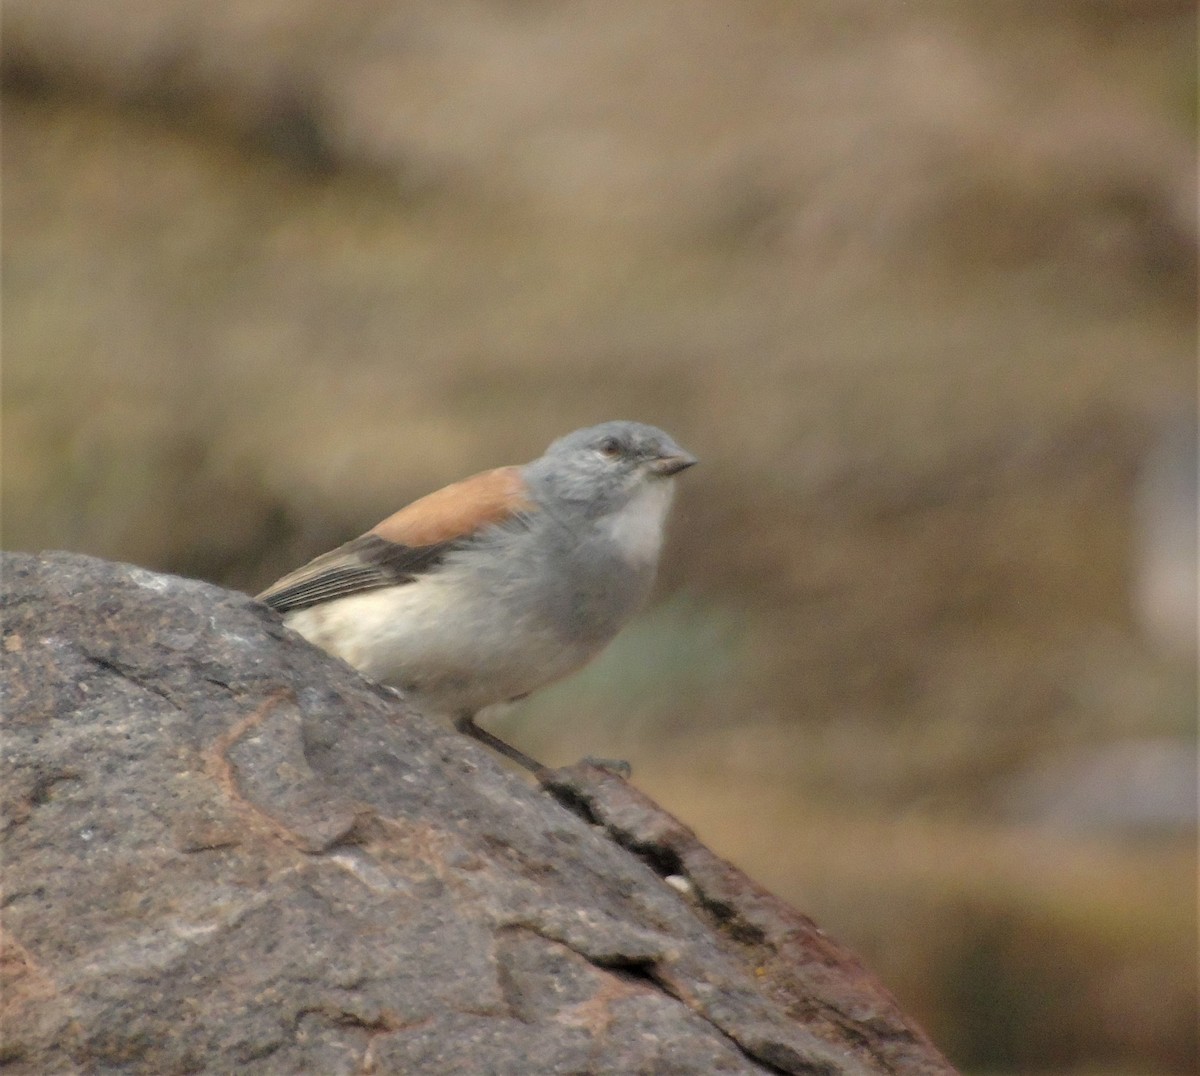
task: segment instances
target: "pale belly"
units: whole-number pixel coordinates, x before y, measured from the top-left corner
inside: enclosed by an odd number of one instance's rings
[[[424,712],[451,715],[468,713],[530,693],[576,670],[602,650],[614,633],[575,642],[534,617],[514,611],[520,603],[503,603],[473,587],[464,587],[451,573],[428,575],[409,584],[356,594],[287,615],[285,623],[310,641],[342,659],[372,679],[401,690]]]

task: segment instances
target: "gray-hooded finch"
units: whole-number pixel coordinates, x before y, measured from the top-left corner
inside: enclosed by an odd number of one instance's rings
[[[474,723],[477,712],[490,704],[518,699],[579,669],[602,650],[645,601],[653,583],[676,475],[698,461],[659,428],[628,421],[613,421],[567,434],[531,463],[485,471],[414,501],[364,534],[283,577],[257,597],[280,612],[290,627],[374,680],[398,689],[423,712],[452,717],[456,727],[535,772],[543,770],[536,761]]]

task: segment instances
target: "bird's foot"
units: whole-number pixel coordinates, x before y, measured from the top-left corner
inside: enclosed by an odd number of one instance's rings
[[[632,773],[632,767],[628,761],[619,759],[602,758],[587,756],[581,760],[582,764],[594,767],[603,770],[628,781]]]

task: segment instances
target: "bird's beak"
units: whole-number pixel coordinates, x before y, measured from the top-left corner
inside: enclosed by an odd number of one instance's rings
[[[681,450],[679,452],[659,457],[650,463],[650,469],[656,474],[662,476],[669,476],[677,474],[699,462],[697,458],[688,453]]]

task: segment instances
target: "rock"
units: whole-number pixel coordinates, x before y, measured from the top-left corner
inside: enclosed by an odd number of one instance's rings
[[[15,1073],[117,1072],[406,1073],[946,1073],[954,1071],[863,966],[818,930],[705,849],[688,830],[614,775],[583,766],[556,773],[545,790],[531,787],[474,743],[407,710],[397,698],[301,640],[252,599],[205,584],[67,553],[3,557],[6,730],[0,781],[6,890],[1,1060]]]

